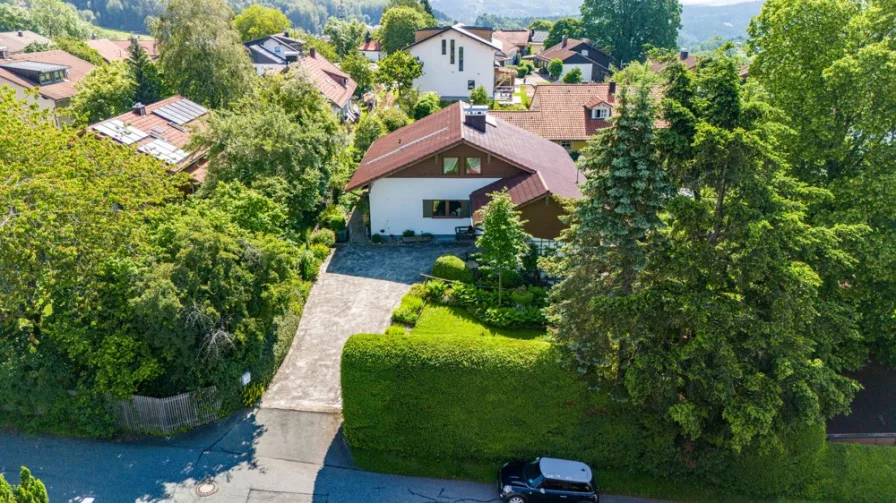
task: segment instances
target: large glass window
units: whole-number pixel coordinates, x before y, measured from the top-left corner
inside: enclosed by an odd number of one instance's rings
[[[466,163],[466,174],[475,175],[481,175],[481,158],[475,157],[468,157],[465,159]]]
[[[461,218],[463,215],[463,205],[461,201],[448,201],[448,216],[452,218]]]
[[[454,157],[444,157],[443,160],[443,175],[456,175],[460,174],[459,171],[458,158]]]
[[[446,39],[442,39],[441,42],[441,53],[442,55],[446,55],[447,53],[447,41]]]
[[[464,48],[459,46],[458,50],[459,62],[459,70],[460,72],[464,71]]]
[[[432,213],[433,217],[437,217],[441,216],[443,217],[447,215],[447,202],[440,200],[433,200],[432,203]]]
[[[424,200],[424,218],[454,218],[458,219],[465,218],[469,218],[471,213],[469,201],[455,200]]]
[[[455,62],[455,41],[453,38],[450,42],[450,64],[454,64]]]

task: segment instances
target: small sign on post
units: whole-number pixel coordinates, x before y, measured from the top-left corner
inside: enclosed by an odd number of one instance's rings
[[[251,376],[250,372],[246,371],[241,377],[241,383],[244,387],[248,385],[251,381]]]

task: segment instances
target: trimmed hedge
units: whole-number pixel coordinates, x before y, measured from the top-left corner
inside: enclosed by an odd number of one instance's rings
[[[630,409],[615,402],[603,393],[593,392],[561,363],[563,356],[559,350],[547,342],[514,340],[500,337],[354,335],[345,345],[342,360],[342,383],[346,437],[353,448],[392,452],[410,458],[485,460],[497,464],[513,458],[521,459],[548,456],[583,459],[598,467],[613,466],[634,469],[643,467],[646,451],[638,421]],[[670,456],[660,462],[672,462]]]
[[[473,273],[466,265],[462,259],[452,255],[444,255],[437,259],[433,266],[432,275],[445,280],[458,281],[465,283],[473,283]]]

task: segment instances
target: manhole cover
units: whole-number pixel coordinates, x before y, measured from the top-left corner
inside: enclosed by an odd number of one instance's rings
[[[196,491],[197,495],[201,497],[205,497],[210,496],[216,493],[218,489],[216,485],[210,481],[205,481],[200,483],[196,487]]]

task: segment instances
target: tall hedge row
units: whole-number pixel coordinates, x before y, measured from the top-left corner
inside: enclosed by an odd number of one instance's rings
[[[601,393],[592,391],[561,363],[563,355],[548,342],[524,341],[498,337],[354,335],[345,345],[342,360],[343,411],[346,437],[353,447],[391,452],[410,457],[446,458],[501,462],[511,458],[527,458],[545,455],[585,459],[595,466],[640,468],[647,462],[670,461],[672,438],[663,446],[646,446],[639,422],[628,409]],[[653,459],[643,459],[649,452]]]

